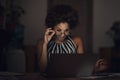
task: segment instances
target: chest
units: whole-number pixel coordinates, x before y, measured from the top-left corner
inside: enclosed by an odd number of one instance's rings
[[[63,53],[61,54],[71,54],[76,52],[76,47],[75,43],[71,40],[67,40],[66,42],[59,44],[53,41],[52,41],[48,44],[48,48],[46,49],[48,49],[48,53],[52,54],[56,53],[59,54]]]

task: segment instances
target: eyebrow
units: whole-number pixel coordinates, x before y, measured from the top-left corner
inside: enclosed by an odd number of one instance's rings
[[[55,28],[62,30],[61,28],[57,27]],[[68,28],[64,30],[69,30],[69,28]]]

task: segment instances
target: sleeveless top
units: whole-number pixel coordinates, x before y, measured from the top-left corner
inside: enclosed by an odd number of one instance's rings
[[[48,59],[50,56],[50,54],[72,54],[77,52],[77,47],[75,43],[73,41],[71,37],[72,36],[68,36],[64,42],[60,44],[55,42],[56,41],[52,39],[48,44],[47,49],[48,55]]]

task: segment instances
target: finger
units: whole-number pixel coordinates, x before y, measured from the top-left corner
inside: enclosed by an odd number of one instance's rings
[[[97,59],[96,66],[99,66],[104,60],[103,59],[99,59],[98,61]]]
[[[46,28],[45,32],[46,32],[52,29],[53,28]]]
[[[47,29],[46,30],[45,34],[49,35],[49,33],[53,33],[54,31],[55,30]]]
[[[98,59],[97,66],[102,65],[106,65],[107,63],[104,59],[100,59],[99,61]]]
[[[103,59],[99,59],[98,62],[99,63],[105,61]]]
[[[52,30],[52,28],[48,28],[45,30]]]
[[[54,30],[51,34],[52,37],[55,33],[55,32]]]
[[[50,30],[48,34],[48,35],[53,36],[55,33],[55,31],[51,30]]]

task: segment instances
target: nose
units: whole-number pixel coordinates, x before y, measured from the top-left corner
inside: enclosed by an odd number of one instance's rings
[[[65,32],[62,32],[61,35],[61,37],[64,37],[65,36]]]

